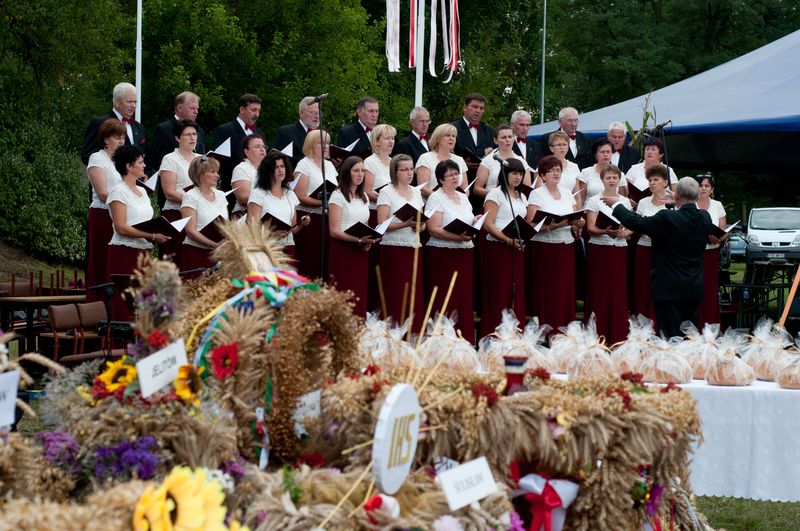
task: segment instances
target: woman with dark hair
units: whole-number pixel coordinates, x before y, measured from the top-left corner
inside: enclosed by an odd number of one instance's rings
[[[162,207],[161,215],[171,222],[176,221],[182,217],[180,211],[185,189],[193,184],[188,174],[189,164],[197,157],[202,156],[194,151],[198,137],[198,127],[195,121],[189,120],[179,120],[173,126],[173,133],[178,143],[178,147],[172,152],[163,157],[159,172],[159,183],[165,196],[165,201]],[[160,253],[162,257],[170,259],[176,264],[182,264],[180,253],[183,247],[180,241],[170,241],[160,247]]]
[[[106,201],[110,190],[122,182],[121,177],[114,166],[112,158],[116,149],[125,144],[126,132],[125,124],[117,119],[109,119],[102,123],[98,129],[97,142],[103,147],[88,158],[87,173],[91,187],[92,198],[88,213],[87,232],[87,255],[86,286],[90,287],[105,283],[107,278],[106,264],[108,246],[113,234],[113,228]],[[87,290],[87,302],[97,300],[99,295],[97,290]]]
[[[258,169],[266,155],[266,144],[264,139],[258,134],[254,134],[249,136],[245,136],[242,141],[243,155],[243,160],[233,170],[231,178],[231,185],[236,198],[236,202],[232,214],[234,218],[238,218],[244,215],[248,209],[249,198],[251,191],[256,185],[258,177]]]
[[[641,189],[648,185],[646,171],[651,167],[657,164],[662,164],[662,160],[664,155],[664,144],[660,139],[652,137],[645,140],[643,147],[644,158],[643,162],[631,166],[625,177],[631,183]],[[669,174],[669,181],[670,189],[673,191],[678,181],[676,174],[671,168],[667,167]]]
[[[586,223],[580,218],[570,222],[565,219],[558,222],[548,218],[539,232],[534,236],[530,254],[531,258],[532,300],[528,311],[534,316],[538,316],[540,323],[550,325],[554,332],[575,319],[576,313],[575,254],[573,246],[575,235]],[[574,212],[577,201],[569,191],[559,185],[562,171],[561,161],[554,156],[544,156],[538,163],[539,178],[543,180],[543,185],[533,191],[528,199],[526,220],[531,223],[538,211],[542,210],[555,215],[564,215]]]
[[[488,192],[484,204],[485,221],[484,226],[487,232],[486,243],[482,250],[486,253],[482,268],[483,287],[481,321],[481,336],[485,336],[493,332],[500,323],[503,309],[513,308],[519,322],[525,323],[525,263],[524,242],[520,239],[510,237],[503,233],[503,229],[514,221],[517,216],[525,217],[527,208],[527,199],[518,188],[524,177],[526,170],[523,162],[512,157],[501,171],[498,179],[499,185]],[[527,223],[521,220],[517,224]]]
[[[477,171],[476,180],[474,184],[474,192],[476,196],[485,197],[493,189],[498,186],[501,164],[493,156],[498,155],[502,160],[507,161],[514,159],[521,162],[524,170],[523,181],[521,182],[531,187],[531,181],[530,168],[524,158],[514,153],[513,148],[516,138],[510,125],[504,124],[497,127],[494,131],[494,140],[498,148],[489,153],[481,162]]]
[[[294,234],[310,223],[310,217],[306,215],[302,216],[300,223],[296,223],[296,208],[299,203],[296,195],[289,187],[290,179],[285,178],[292,172],[291,159],[286,155],[277,151],[271,151],[263,160],[258,169],[258,177],[257,186],[250,192],[247,215],[249,222],[259,222],[265,213],[292,226],[290,230],[277,231],[278,243],[284,246],[284,251],[290,258],[295,259],[296,255],[295,251]]]
[[[655,314],[651,296],[651,281],[650,274],[652,263],[652,242],[649,236],[641,234],[636,245],[633,278],[633,313],[648,316],[655,324]],[[666,166],[662,164],[656,164],[649,167],[646,171],[646,175],[651,195],[643,198],[637,203],[636,214],[643,216],[653,216],[659,211],[665,209],[670,197],[668,189],[669,183],[669,173]]]
[[[403,310],[404,293],[407,301],[408,315],[413,315],[412,329],[416,330],[421,323],[424,311],[422,254],[421,243],[416,233],[416,218],[412,217],[405,222],[396,220],[390,224],[381,242],[380,265],[388,315],[399,321]],[[423,211],[424,202],[420,191],[411,185],[414,174],[413,158],[401,153],[391,159],[389,171],[390,184],[384,187],[378,196],[377,205],[377,221],[380,225],[401,208],[409,204],[418,211]],[[415,249],[420,249],[416,252],[417,260],[417,269],[416,284],[412,284]],[[414,290],[414,306],[409,308],[412,286]],[[424,230],[426,226],[422,222],[419,230]]]
[[[437,295],[432,308],[440,309],[450,284],[453,272],[457,271],[458,275],[446,313],[457,312],[456,326],[468,342],[475,344],[475,332],[473,310],[473,246],[472,237],[466,233],[457,234],[450,232],[444,228],[456,219],[469,224],[475,221],[470,203],[466,195],[456,191],[462,178],[461,166],[453,160],[444,160],[436,165],[435,176],[440,188],[429,195],[425,209],[430,238],[427,244],[425,262],[426,294],[430,298],[434,286],[438,286]]]
[[[604,193],[605,187],[601,177],[602,170],[611,164],[611,158],[613,154],[613,148],[611,143],[605,136],[595,141],[592,145],[591,149],[596,162],[594,165],[584,168],[581,172],[579,179],[580,183],[582,204],[586,204],[589,198]],[[623,174],[618,185],[618,193],[623,196],[627,196],[627,184]]]
[[[308,228],[296,234],[295,241],[295,251],[298,262],[298,270],[303,274],[311,278],[318,278],[321,274],[322,245],[329,246],[328,234],[322,234],[322,203],[319,197],[310,195],[323,184],[322,169],[324,164],[326,180],[337,182],[337,171],[331,162],[327,159],[329,155],[330,136],[326,131],[313,130],[307,134],[303,147],[304,158],[299,161],[294,171],[294,176],[297,181],[294,191],[299,201],[297,210],[310,217],[310,223]],[[324,153],[322,147],[324,139]]]
[[[210,268],[216,263],[211,256],[212,250],[219,246],[221,242],[216,242],[203,235],[200,231],[219,217],[228,220],[227,200],[224,193],[216,188],[219,177],[219,161],[213,158],[205,157],[200,157],[191,162],[189,169],[189,175],[194,187],[185,194],[182,201],[181,211],[182,217],[191,217],[185,228],[186,234],[181,253],[181,268],[185,271],[202,268]]]
[[[115,169],[121,176],[121,183],[114,187],[107,196],[106,203],[109,207],[113,226],[113,234],[108,246],[107,257],[108,281],[115,274],[132,275],[136,267],[140,255],[149,254],[154,243],[162,245],[170,239],[167,235],[156,233],[149,233],[136,229],[133,225],[152,219],[153,209],[148,195],[136,182],[145,175],[144,157],[138,147],[131,145],[123,145],[116,150],[113,157]],[[127,321],[131,319],[131,315],[122,299],[121,293],[115,293],[112,299],[111,319]]]
[[[707,323],[720,323],[720,317],[718,268],[719,252],[719,244],[724,241],[727,236],[720,239],[710,234],[704,257],[704,289],[699,312],[699,322],[701,326]],[[697,204],[698,208],[708,211],[713,224],[723,229],[727,228],[726,212],[721,202],[713,199],[714,187],[714,178],[708,173],[695,177],[699,184],[699,190]]]
[[[601,178],[604,188],[602,192],[589,198],[586,204],[587,214],[586,226],[591,237],[587,246],[588,254],[587,296],[584,307],[584,318],[588,321],[591,315],[595,315],[598,334],[605,336],[609,345],[625,339],[628,331],[627,266],[627,239],[632,233],[621,225],[616,228],[602,228],[598,226],[599,212],[610,214],[611,210],[604,202],[604,198],[616,199],[627,208],[631,208],[630,199],[619,194],[619,183],[622,178],[622,172],[617,166],[608,164],[601,171]]]
[[[365,169],[363,159],[352,155],[341,164],[339,178],[339,188],[333,192],[330,199],[329,222],[330,248],[328,269],[331,281],[341,290],[351,290],[356,296],[354,314],[360,317],[366,317],[368,290],[368,250],[381,240],[367,237],[360,238],[349,235],[345,231],[357,222],[368,223],[369,217],[369,202],[365,191]]]

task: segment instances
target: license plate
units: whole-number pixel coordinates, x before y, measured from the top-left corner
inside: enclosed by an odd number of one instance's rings
[[[766,255],[768,259],[780,259],[785,258],[785,253],[767,253],[767,255]]]

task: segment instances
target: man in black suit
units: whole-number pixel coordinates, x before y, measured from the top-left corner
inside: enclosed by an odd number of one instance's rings
[[[89,157],[101,148],[97,138],[97,133],[101,124],[108,119],[116,119],[125,122],[127,133],[125,139],[125,145],[136,145],[144,154],[145,146],[145,128],[133,118],[137,105],[136,87],[132,84],[123,82],[116,85],[112,93],[112,110],[108,113],[93,118],[87,127],[84,137],[84,142],[81,152],[81,159],[84,164],[88,164]]]
[[[558,122],[560,126],[559,130],[567,134],[570,139],[570,145],[566,155],[566,159],[576,163],[580,169],[590,166],[595,163],[591,151],[591,141],[586,135],[577,130],[579,122],[579,115],[577,110],[572,107],[564,107],[559,112]],[[543,151],[543,155],[548,155],[552,154],[549,148],[548,138],[552,132],[541,136],[540,142]]]
[[[618,203],[613,209],[613,214],[626,228],[651,236],[652,242],[651,297],[653,301],[656,319],[659,328],[666,337],[681,336],[680,323],[688,320],[698,326],[699,307],[703,292],[703,261],[705,249],[713,224],[707,211],[699,209],[696,204],[699,186],[696,180],[690,177],[680,179],[674,193],[674,209],[661,210],[653,216],[647,217],[638,216]],[[657,173],[668,181],[669,175],[665,166],[658,164],[647,170],[647,176]],[[619,201],[603,199],[611,206]]]
[[[470,93],[465,97],[463,109],[464,114],[462,118],[450,123],[457,128],[456,155],[463,151],[469,151],[481,159],[496,147],[494,143],[494,132],[492,128],[481,122],[486,106],[486,99],[481,93]],[[467,159],[468,168],[471,162]],[[479,162],[475,166],[476,171]]]
[[[264,132],[255,126],[261,111],[261,100],[256,94],[243,94],[238,101],[238,116],[230,122],[218,126],[215,132],[213,148],[215,150],[230,137],[231,154],[229,158],[221,157],[219,171],[222,191],[230,191],[233,168],[243,160],[242,141],[244,137],[256,134],[265,139]],[[234,196],[230,194],[229,198]]]
[[[188,120],[196,122],[199,111],[200,101],[199,97],[191,92],[185,91],[176,96],[174,104],[174,115],[169,119],[158,124],[153,132],[152,139],[149,143],[148,166],[154,171],[158,170],[164,156],[172,152],[179,146],[172,129],[178,120]],[[198,139],[194,151],[198,153],[205,153],[207,149],[205,134],[203,128],[198,126]]]
[[[377,125],[379,116],[379,102],[374,98],[368,96],[360,99],[357,104],[356,113],[358,118],[354,123],[346,125],[340,129],[337,139],[337,146],[345,148],[357,140],[359,141],[351,151],[352,155],[359,155],[371,149],[371,131]]]
[[[411,156],[415,166],[420,156],[429,151],[428,140],[428,130],[431,122],[429,112],[422,106],[413,108],[409,117],[412,130],[406,137],[396,144],[394,154],[405,154]]]
[[[518,155],[524,158],[531,168],[536,168],[538,160],[542,156],[540,144],[534,138],[527,138],[531,123],[531,115],[526,111],[522,110],[518,110],[511,114],[510,124],[516,138],[513,147],[513,151]]]
[[[607,138],[611,142],[613,151],[611,163],[617,166],[625,173],[629,170],[631,166],[638,163],[641,159],[640,153],[636,148],[631,146],[626,142],[627,138],[627,132],[624,124],[620,122],[617,121],[610,123],[608,131]]]
[[[311,131],[318,128],[320,120],[319,105],[313,97],[308,96],[303,98],[300,103],[298,111],[299,115],[299,120],[293,123],[282,126],[277,129],[273,147],[281,151],[291,143],[293,143],[291,162],[295,168],[297,164],[303,157],[303,147],[307,134]]]

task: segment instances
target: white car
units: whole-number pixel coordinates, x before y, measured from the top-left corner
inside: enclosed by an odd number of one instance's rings
[[[746,260],[748,264],[754,261],[784,260],[792,262],[800,262],[800,208],[782,207],[772,208],[755,208],[750,211],[747,228],[747,235]]]

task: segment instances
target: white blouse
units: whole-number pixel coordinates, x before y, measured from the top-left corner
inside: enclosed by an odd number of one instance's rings
[[[431,151],[420,156],[415,167],[415,171],[422,167],[427,167],[430,171],[430,179],[424,188],[433,189],[438,183],[435,174],[435,169],[441,161],[438,158],[437,153]],[[449,158],[458,164],[462,176],[466,174],[468,170],[466,163],[462,157],[451,153]],[[459,182],[460,187],[463,182]]]
[[[224,193],[216,188],[212,188],[214,195],[214,201],[212,202],[205,198],[199,189],[196,187],[190,190],[184,195],[181,206],[194,209],[196,213],[196,227],[198,231],[204,228],[208,224],[215,220],[219,215],[228,220],[227,200]],[[194,240],[187,234],[184,240],[184,244],[204,249],[209,249],[211,248]]]
[[[152,219],[154,211],[147,193],[142,189],[138,190],[139,194],[134,193],[125,182],[121,182],[110,191],[107,197],[106,203],[109,207],[114,202],[120,202],[126,206],[126,218],[125,223],[130,226]],[[134,238],[118,234],[114,225],[113,235],[108,245],[122,245],[138,249],[151,249],[153,244],[143,238]]]
[[[636,209],[636,213],[642,216],[646,216],[647,217],[655,215],[658,211],[666,209],[666,205],[663,204],[659,205],[653,205],[653,196],[648,196],[641,199],[638,203]],[[652,247],[652,241],[649,235],[641,234],[637,245],[648,247]]]
[[[240,181],[249,181],[251,191],[256,188],[258,177],[258,170],[249,160],[245,159],[233,169],[231,180],[231,184]],[[242,206],[237,200],[233,212],[245,211],[247,210],[246,206]]]
[[[571,161],[565,159],[563,162],[562,174],[559,183],[559,187],[566,189],[571,193],[573,192],[581,174],[581,171],[578,165]]]
[[[595,164],[581,170],[579,180],[586,185],[587,191],[586,198],[588,204],[588,199],[600,194],[604,191],[604,185],[600,176],[595,169]],[[627,188],[627,183],[624,172],[620,178],[618,188]]]
[[[501,164],[492,157],[498,152],[497,148],[488,155],[482,159],[480,165],[488,170],[489,174],[485,188],[490,190],[498,185],[498,179],[500,172]],[[531,169],[526,160],[513,152],[512,157],[522,162],[524,169],[530,171]]]
[[[511,204],[513,207],[513,215],[507,198],[499,186],[490,190],[485,199],[485,202],[493,202],[498,205],[498,208],[495,220],[495,226],[502,232],[505,227],[513,220],[516,215],[522,216],[524,218],[526,214],[527,204],[527,200],[524,194],[519,193],[519,197],[515,198],[511,198]],[[487,240],[496,241],[501,241],[490,234],[487,234]]]
[[[299,200],[293,191],[284,189],[282,199],[273,195],[270,190],[264,190],[260,188],[252,188],[248,203],[257,204],[262,208],[262,216],[267,213],[291,225],[296,209],[299,204]],[[278,240],[278,243],[284,246],[290,246],[295,244],[291,230],[288,235]]]
[[[373,154],[366,158],[364,162],[365,169],[371,172],[374,176],[373,191],[383,186],[387,185],[391,182],[389,172],[389,165],[385,165],[377,155]],[[369,209],[374,210],[377,208],[377,203],[370,201]]]
[[[337,189],[332,193],[329,201],[331,205],[336,205],[340,207],[342,211],[339,229],[346,230],[358,222],[368,223],[369,217],[369,210],[368,203],[360,198],[354,197],[348,202],[341,191]]]
[[[97,167],[105,171],[106,181],[107,179],[106,187],[107,193],[123,181],[116,169],[113,162],[104,149],[101,149],[90,156],[87,167],[87,176],[89,168]],[[92,200],[89,208],[108,209],[108,206],[99,197],[92,185]]]
[[[590,238],[589,243],[606,246],[627,247],[627,240],[623,238],[612,238],[609,234],[598,235],[592,235]],[[600,195],[596,195],[587,200],[585,207],[587,211],[598,212],[602,209],[608,213],[608,208],[602,208],[606,205],[602,200]],[[620,195],[618,204],[624,205],[627,209],[631,210],[631,201],[626,197]]]
[[[441,211],[442,215],[442,229],[455,219],[459,219],[466,223],[472,224],[474,218],[471,205],[466,195],[457,192],[459,203],[454,203],[445,193],[441,188],[430,194],[428,198],[425,209],[425,215],[429,218],[436,212]],[[427,245],[432,247],[449,248],[474,248],[473,241],[459,241],[442,239],[431,235]]]
[[[643,190],[647,188],[648,182],[645,176],[645,165],[643,162],[631,166],[631,167],[626,174],[627,179],[638,188]],[[671,167],[668,167],[669,171],[669,180],[671,185],[677,185],[678,179],[675,173]]]
[[[183,189],[193,184],[188,174],[190,162],[185,160],[180,152],[178,147],[173,152],[168,154],[163,157],[159,171],[169,171],[175,173],[176,177],[176,189],[179,193],[183,193]],[[162,210],[180,210],[181,203],[166,199]],[[201,154],[194,153],[195,158]]]
[[[305,157],[298,162],[294,174],[298,179],[301,174],[308,178],[307,189],[307,194],[314,192],[322,183],[322,169],[316,165],[310,157]],[[338,172],[330,161],[324,159],[325,175],[325,179],[338,183]],[[304,212],[318,214],[322,213],[321,207],[310,207],[300,204],[296,209]],[[313,199],[319,199],[314,197]]]
[[[710,199],[710,203],[707,210],[711,218],[713,224],[718,227],[720,226],[720,219],[726,216],[726,212],[721,202],[714,199]],[[719,247],[719,244],[707,244],[705,249],[714,249]]]
[[[555,199],[550,193],[546,186],[543,185],[533,191],[528,200],[528,204],[536,206],[538,210],[543,210],[552,214],[559,215],[569,214],[574,211],[574,206],[576,203],[575,197],[563,188],[559,190],[560,194],[560,199]],[[539,231],[531,240],[546,243],[569,244],[574,241],[570,224],[551,231]],[[552,220],[544,222],[549,224]]]
[[[420,190],[414,187],[410,187],[413,197],[411,202],[397,192],[393,185],[390,184],[383,188],[378,196],[377,206],[388,205],[392,215],[399,209],[403,207],[408,203],[418,210],[423,209],[424,205]],[[421,245],[417,239],[415,230],[409,226],[404,228],[392,231],[387,231],[384,235],[381,241],[382,246],[388,245],[406,247],[420,247]]]

